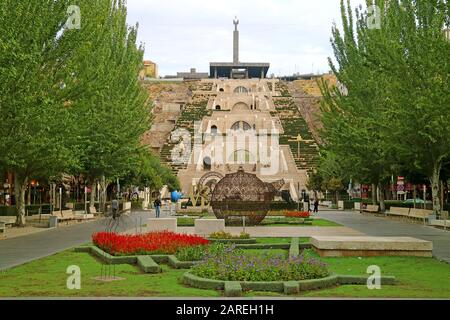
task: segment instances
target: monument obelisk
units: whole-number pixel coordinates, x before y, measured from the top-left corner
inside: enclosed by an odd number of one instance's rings
[[[238,27],[239,21],[236,16],[233,22],[235,26],[235,29],[233,35],[233,63],[235,64],[239,64],[239,34]]]

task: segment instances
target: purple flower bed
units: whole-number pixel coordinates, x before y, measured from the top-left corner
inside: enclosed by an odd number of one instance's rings
[[[204,278],[227,281],[294,281],[323,278],[330,274],[326,264],[317,259],[307,256],[303,251],[300,256],[293,258],[287,258],[283,255],[266,253],[262,255],[250,254],[246,254],[244,250],[241,250],[230,247],[225,254],[217,255],[207,255],[202,261],[195,265],[191,271],[195,275]]]

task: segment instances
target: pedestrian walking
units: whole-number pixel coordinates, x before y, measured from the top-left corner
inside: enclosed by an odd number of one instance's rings
[[[112,212],[113,214],[113,218],[114,220],[118,217],[119,213],[119,201],[117,199],[113,199],[111,203]]]
[[[156,218],[160,218],[161,203],[162,205],[160,198],[158,197],[154,202],[154,204],[156,212]]]
[[[315,199],[314,204],[314,213],[318,213],[319,203],[318,199]]]

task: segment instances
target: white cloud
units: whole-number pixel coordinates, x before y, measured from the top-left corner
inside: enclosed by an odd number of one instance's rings
[[[328,70],[327,57],[332,55],[330,40],[332,23],[340,21],[340,1],[333,0],[195,0],[128,0],[128,24],[139,22],[139,41],[146,44],[145,58],[155,61],[159,66],[160,74],[165,75],[187,70],[192,67],[196,68],[200,71],[209,71],[209,62],[232,61],[232,43],[233,19],[236,14],[240,21],[240,61],[245,62],[271,62],[269,73],[285,75],[295,72],[307,73]],[[353,5],[362,4],[365,0],[352,0]]]

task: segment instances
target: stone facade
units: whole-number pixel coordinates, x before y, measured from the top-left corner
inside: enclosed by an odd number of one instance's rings
[[[178,176],[181,183],[183,193],[188,194],[192,185],[197,185],[202,177],[213,172],[223,176],[229,173],[236,172],[241,165],[245,171],[255,174],[265,182],[272,182],[282,179],[286,182],[282,189],[288,191],[294,200],[298,199],[298,190],[306,189],[307,171],[298,169],[290,147],[286,145],[279,145],[278,135],[283,134],[284,129],[279,119],[276,115],[276,107],[272,98],[281,94],[275,91],[275,85],[278,80],[256,79],[245,79],[239,80],[225,79],[201,80],[212,84],[211,89],[207,94],[210,96],[207,106],[210,115],[204,117],[194,131],[203,142],[192,145],[193,152],[186,168],[179,171]],[[256,143],[250,142],[250,137],[256,138]],[[266,151],[261,151],[264,147]]]

